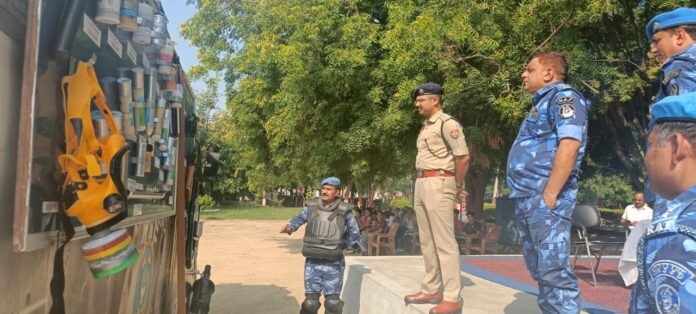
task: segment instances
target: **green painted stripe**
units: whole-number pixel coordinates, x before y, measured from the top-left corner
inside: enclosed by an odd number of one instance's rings
[[[104,278],[117,273],[127,268],[136,262],[139,256],[139,255],[136,250],[133,255],[127,260],[122,264],[121,264],[114,268],[113,269],[101,272],[93,272],[93,276],[96,278]]]

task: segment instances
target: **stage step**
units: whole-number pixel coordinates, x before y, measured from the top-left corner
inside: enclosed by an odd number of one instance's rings
[[[350,256],[346,258],[346,266],[342,296],[345,303],[343,314],[386,314],[390,313],[399,314],[428,314],[430,309],[434,305],[404,305],[403,298],[406,294],[418,292],[424,271],[423,260],[422,256],[385,256],[381,257]],[[461,277],[462,289],[461,296],[464,301],[464,309],[462,313],[484,314],[493,313],[540,313],[536,303],[536,297],[527,293],[497,284],[487,280],[462,272]]]

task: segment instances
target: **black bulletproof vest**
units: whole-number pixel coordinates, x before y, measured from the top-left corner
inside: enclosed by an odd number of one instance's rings
[[[345,228],[345,213],[352,209],[350,205],[339,200],[336,201],[327,207],[324,206],[321,201],[316,199],[307,202],[306,206],[308,210],[308,220],[303,241],[303,247],[302,252],[305,257],[332,260],[342,259],[343,255],[344,244],[343,239]]]

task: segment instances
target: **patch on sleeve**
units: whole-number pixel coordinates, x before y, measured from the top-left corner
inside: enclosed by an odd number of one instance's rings
[[[556,103],[560,105],[570,104],[571,106],[576,101],[575,97],[560,97],[556,99]]]
[[[564,104],[560,106],[559,111],[559,116],[564,119],[572,118],[575,114],[575,109],[573,105],[571,104]]]
[[[453,128],[449,133],[450,137],[454,139],[458,139],[461,134],[461,133],[460,129],[456,128]]]
[[[653,282],[662,283],[655,289],[654,300],[660,314],[676,314],[680,312],[681,305],[678,288],[673,286],[683,286],[695,276],[689,268],[675,261],[669,260],[658,260],[651,265],[648,270],[649,277]]]
[[[659,313],[664,314],[676,314],[680,312],[681,304],[678,292],[675,289],[668,285],[661,285],[656,289],[654,298],[658,308]]]
[[[664,276],[672,279],[681,285],[683,285],[694,277],[694,275],[688,268],[681,264],[677,262],[669,260],[658,260],[651,265],[648,271],[652,279],[655,279],[659,277]]]

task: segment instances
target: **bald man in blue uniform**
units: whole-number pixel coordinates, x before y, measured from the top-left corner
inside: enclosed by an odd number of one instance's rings
[[[590,103],[576,90],[564,83],[568,63],[562,54],[553,52],[537,53],[531,60],[522,76],[524,80],[524,89],[533,94],[532,106],[528,115],[522,124],[508,157],[507,181],[511,197],[516,198],[516,215],[525,263],[531,275],[538,283],[538,307],[545,313],[578,313],[580,309],[577,279],[569,265],[571,216],[576,202],[578,169],[585,152],[587,137],[587,120]]]

